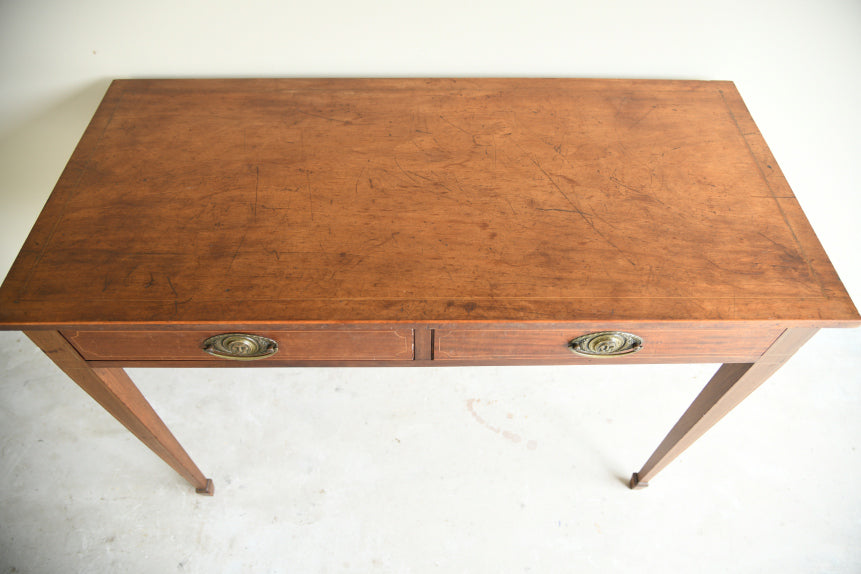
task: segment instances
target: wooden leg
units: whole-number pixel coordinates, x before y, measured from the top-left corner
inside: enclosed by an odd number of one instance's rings
[[[792,328],[783,332],[772,345],[755,363],[735,364],[724,364],[717,372],[665,438],[639,472],[633,473],[630,483],[632,490],[646,487],[651,479],[766,380],[802,346],[818,329]]]
[[[50,357],[63,371],[140,440],[196,488],[199,494],[212,495],[214,491],[212,480],[205,477],[122,368],[92,368],[58,331],[27,331],[26,335]]]

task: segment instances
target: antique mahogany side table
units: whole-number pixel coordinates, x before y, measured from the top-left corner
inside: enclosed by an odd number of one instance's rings
[[[117,80],[110,86],[0,290],[0,329],[24,331],[63,371],[200,492],[212,495],[213,487],[124,372],[123,367],[471,365],[722,362],[722,366],[630,483],[641,487],[782,365],[818,328],[857,326],[861,320],[732,82],[520,79],[266,80]]]

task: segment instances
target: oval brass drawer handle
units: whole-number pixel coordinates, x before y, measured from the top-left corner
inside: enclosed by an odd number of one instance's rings
[[[644,346],[641,338],[633,334],[616,331],[605,331],[584,335],[571,340],[568,345],[571,351],[577,354],[590,357],[611,357],[629,354],[639,351]]]
[[[252,360],[264,358],[275,354],[279,348],[277,342],[269,338],[256,335],[237,333],[228,333],[214,336],[205,340],[202,345],[202,349],[206,352],[217,357],[238,360]]]

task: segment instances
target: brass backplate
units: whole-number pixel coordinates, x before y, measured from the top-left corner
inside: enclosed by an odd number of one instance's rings
[[[570,341],[568,345],[572,352],[581,355],[591,357],[613,357],[638,352],[643,346],[643,341],[638,335],[617,331],[603,331],[580,336]]]
[[[227,333],[210,337],[203,342],[202,349],[213,356],[236,360],[254,360],[264,358],[275,354],[279,348],[276,341],[259,335],[236,333]]]

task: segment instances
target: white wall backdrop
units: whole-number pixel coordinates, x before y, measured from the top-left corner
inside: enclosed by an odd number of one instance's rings
[[[611,474],[640,462],[713,372],[708,365],[581,370],[547,367],[528,375],[521,369],[337,370],[273,369],[261,378],[260,371],[141,369],[132,376],[216,483],[218,496],[202,502],[167,466],[136,447],[136,441],[76,388],[20,334],[0,332],[0,573],[15,572],[631,572],[857,572],[861,562],[858,488],[861,330],[823,330],[795,359],[704,439],[647,491],[633,495]],[[112,78],[281,76],[566,76],[734,80],[855,303],[861,302],[861,0],[439,0],[422,2],[410,0],[0,0],[0,279],[5,275]],[[534,413],[529,427],[544,432],[540,450],[503,451],[483,429],[470,433],[472,418],[462,401],[477,396],[500,399],[499,413]],[[395,433],[409,432],[412,446],[387,457]]]
[[[861,3],[856,0],[802,0],[658,1],[444,0],[421,2],[405,0],[226,1],[0,0],[0,276],[5,274],[111,78],[189,76],[567,76],[723,79],[734,80],[855,301],[861,300],[861,267],[858,263],[861,163],[859,96],[861,92]]]

